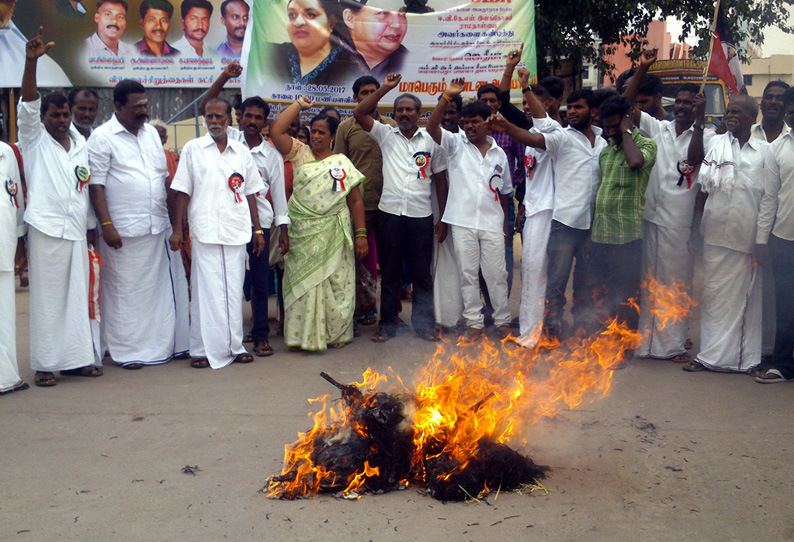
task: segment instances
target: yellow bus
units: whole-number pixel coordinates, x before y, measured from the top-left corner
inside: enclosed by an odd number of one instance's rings
[[[663,84],[663,104],[666,110],[671,111],[676,93],[682,84],[689,83],[700,85],[703,79],[703,71],[706,66],[706,61],[681,59],[677,60],[663,60],[657,61],[650,67],[649,72],[659,77]],[[707,99],[706,106],[706,123],[716,127],[721,123],[729,96],[724,82],[709,73],[704,91]]]

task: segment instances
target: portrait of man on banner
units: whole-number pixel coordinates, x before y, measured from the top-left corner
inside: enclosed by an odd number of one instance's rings
[[[124,0],[98,0],[94,20],[97,25],[96,32],[85,41],[89,57],[119,57],[130,58],[137,55],[134,47],[130,44],[120,41],[127,27],[128,3]]]

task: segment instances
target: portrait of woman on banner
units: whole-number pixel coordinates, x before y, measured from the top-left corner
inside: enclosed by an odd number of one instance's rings
[[[401,44],[407,32],[407,20],[406,13],[400,10],[403,4],[402,0],[360,0],[340,0],[343,20],[351,36],[351,45],[368,73],[380,81],[384,80],[388,73],[401,73],[408,50]]]
[[[275,44],[272,50],[274,67],[278,75],[286,82],[294,84],[345,85],[365,73],[361,62],[349,49],[350,38],[342,19],[340,6],[337,0],[290,0],[287,4],[287,32],[290,39],[289,43]]]

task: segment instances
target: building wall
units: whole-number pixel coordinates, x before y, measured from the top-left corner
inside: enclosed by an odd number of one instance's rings
[[[742,64],[742,72],[747,83],[752,83],[746,85],[748,94],[760,101],[765,87],[770,81],[780,80],[785,82],[790,85],[794,85],[794,55],[772,55],[771,57],[763,58],[752,58],[749,63]]]

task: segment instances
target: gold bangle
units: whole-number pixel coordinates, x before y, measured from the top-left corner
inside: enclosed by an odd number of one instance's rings
[[[260,229],[259,230],[255,230],[254,229],[253,234],[259,234],[264,236],[264,231]]]
[[[103,227],[105,226],[114,224],[111,222],[113,221],[110,221],[102,223],[99,225]]]
[[[453,100],[452,97],[447,94],[448,93],[443,92],[442,95],[443,98],[446,99],[450,104]]]
[[[365,228],[359,228],[355,230],[355,236],[358,237],[367,237],[367,229]]]

